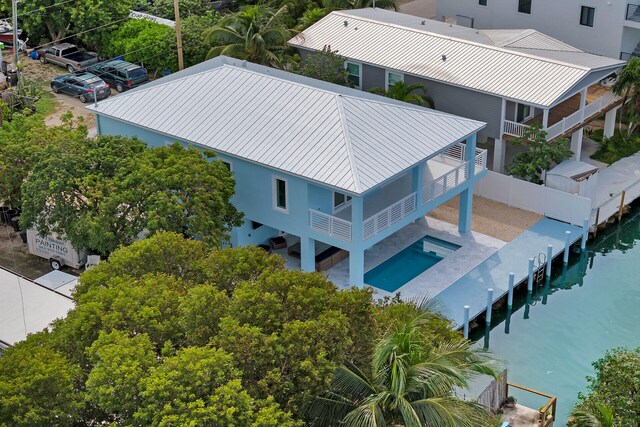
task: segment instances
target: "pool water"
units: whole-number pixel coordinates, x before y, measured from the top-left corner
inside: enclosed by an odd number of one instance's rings
[[[585,377],[593,374],[592,362],[603,356],[606,350],[621,346],[632,348],[640,347],[640,261],[640,209],[634,208],[625,220],[604,230],[588,247],[588,252],[582,255],[574,254],[567,269],[554,264],[556,274],[549,283],[543,285],[529,298],[524,296],[514,303],[514,313],[507,318],[507,312],[493,318],[495,322],[490,333],[479,337],[478,346],[486,346],[509,368],[509,381],[558,396],[557,426],[564,426],[579,393],[586,391],[587,383]],[[527,393],[513,391],[519,402],[536,409],[547,401]]]
[[[449,252],[457,250],[460,246],[429,236],[425,236],[364,274],[364,282],[368,285],[390,292],[395,292],[402,286],[430,268],[444,258],[440,253],[443,252]],[[434,251],[425,252],[424,250],[426,246],[431,247]]]

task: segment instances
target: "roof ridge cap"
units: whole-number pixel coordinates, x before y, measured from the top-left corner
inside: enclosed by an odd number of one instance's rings
[[[343,98],[341,94],[334,94],[334,99],[338,109],[342,129],[345,136],[345,146],[354,182],[355,192],[362,193],[360,182],[359,173],[354,155],[351,141],[351,137],[348,126],[346,122],[346,115],[342,99]]]
[[[336,15],[358,20],[362,22],[369,21],[379,25],[397,28],[413,32],[467,44],[486,49],[497,50],[509,54],[537,60],[543,62],[545,62],[590,72],[590,68],[557,60],[553,60],[539,56],[515,51],[504,47],[482,43],[451,36],[441,34],[425,30],[418,29],[399,24],[385,22],[372,18],[365,18],[358,16],[349,14],[347,10],[332,11],[328,16],[332,15]],[[295,36],[300,37],[306,30]],[[317,22],[322,22],[325,18]],[[396,14],[401,12],[392,12]],[[312,25],[317,25],[318,23]]]

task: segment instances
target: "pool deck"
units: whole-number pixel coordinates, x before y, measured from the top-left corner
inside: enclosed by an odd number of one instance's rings
[[[582,228],[547,218],[543,218],[515,239],[498,250],[473,269],[436,295],[444,305],[446,315],[453,320],[456,325],[462,325],[464,321],[464,305],[470,305],[470,320],[486,311],[487,299],[487,288],[493,288],[493,303],[503,297],[508,291],[508,279],[510,271],[515,274],[515,285],[527,280],[528,274],[528,258],[537,256],[540,252],[546,254],[548,244],[553,245],[553,259],[564,252],[565,232],[570,230],[571,234],[570,242],[573,243],[582,238]]]

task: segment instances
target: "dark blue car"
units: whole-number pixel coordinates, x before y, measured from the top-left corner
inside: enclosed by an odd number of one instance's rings
[[[77,97],[82,103],[105,99],[111,95],[111,90],[109,85],[96,75],[86,72],[77,73],[62,75],[53,79],[51,83],[51,87],[54,93],[65,93]]]

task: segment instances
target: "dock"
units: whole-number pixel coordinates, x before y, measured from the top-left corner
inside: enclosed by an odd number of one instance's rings
[[[548,218],[543,218],[515,239],[498,250],[473,269],[435,296],[445,307],[444,313],[457,325],[461,327],[464,323],[464,306],[469,305],[469,320],[473,320],[486,312],[488,300],[488,289],[493,288],[492,305],[500,300],[509,292],[509,273],[515,273],[514,288],[522,284],[526,287],[528,279],[528,259],[542,254],[546,255],[548,244],[552,245],[552,259],[563,256],[565,245],[566,232],[570,231],[570,243],[573,244],[581,239],[583,234],[582,228]]]

